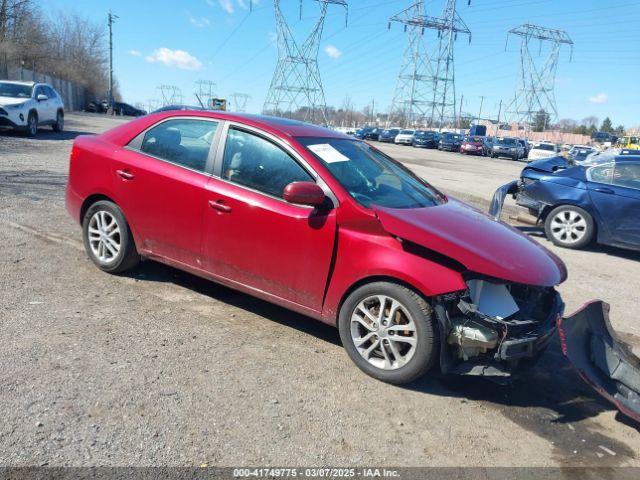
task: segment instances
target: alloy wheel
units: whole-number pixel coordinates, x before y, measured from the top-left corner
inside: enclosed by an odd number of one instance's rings
[[[37,133],[37,121],[36,117],[32,115],[32,116],[29,117],[28,125],[29,133],[30,135],[35,136]]]
[[[417,342],[417,335],[415,323],[408,310],[404,305],[394,298],[384,295],[376,295],[365,298],[357,305],[352,313],[350,329],[352,341],[358,352],[368,363],[377,368],[388,370],[395,370],[407,364],[415,354]]]
[[[559,241],[566,244],[573,244],[580,241],[585,235],[587,231],[587,222],[581,214],[573,210],[562,210],[555,215],[551,221],[550,229],[553,236]]]
[[[90,219],[88,227],[88,235],[89,245],[93,254],[101,263],[106,264],[113,263],[121,250],[121,239],[120,228],[114,216],[109,212],[105,210],[98,210]]]

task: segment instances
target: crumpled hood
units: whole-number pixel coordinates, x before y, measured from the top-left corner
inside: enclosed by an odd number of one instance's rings
[[[532,169],[552,173],[562,169],[565,169],[571,166],[564,157],[560,156],[554,156],[554,157],[533,161],[528,164],[524,169]]]
[[[512,282],[538,286],[554,286],[564,281],[567,275],[566,268],[559,258],[523,233],[459,201],[450,198],[439,206],[411,209],[394,209],[374,206],[376,213],[384,229],[390,234],[409,241],[453,259],[465,266],[468,270],[492,277]]]

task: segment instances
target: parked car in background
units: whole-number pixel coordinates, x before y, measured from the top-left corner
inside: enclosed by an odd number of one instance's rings
[[[593,242],[631,249],[640,250],[640,155],[601,154],[596,165],[570,165],[561,156],[532,162],[522,170],[520,181],[515,191],[516,203],[526,208],[543,224],[547,238],[557,245],[569,248],[582,248]]]
[[[438,148],[438,141],[439,141],[437,132],[431,131],[421,131],[419,130],[415,132],[413,142],[413,147],[424,148]]]
[[[197,106],[182,105],[178,104],[173,105],[169,105],[163,106],[151,112],[152,113],[158,113],[172,111],[180,111],[189,110],[196,111],[205,110],[204,108]]]
[[[492,136],[488,136],[484,138],[483,145],[483,155],[486,156],[490,156],[491,154],[492,148],[497,138]]]
[[[484,143],[484,137],[480,136],[469,136],[464,138],[463,142],[460,148],[460,153],[467,154],[479,155],[483,155]]]
[[[372,130],[367,133],[364,139],[367,140],[378,141],[382,130],[381,128],[373,128]]]
[[[365,127],[357,129],[356,130],[354,134],[354,137],[358,139],[365,139],[366,134],[374,128],[371,127]]]
[[[408,145],[412,145],[414,140],[415,130],[407,129],[403,129],[398,134],[395,139],[396,144]]]
[[[136,117],[148,114],[146,111],[132,106],[126,103],[122,102],[113,102],[113,108],[115,115],[128,116],[132,116]]]
[[[527,158],[530,150],[530,146],[529,142],[525,139],[521,138],[518,138],[517,140],[523,148],[523,152],[521,158]]]
[[[368,144],[325,128],[286,119],[208,111],[170,111],[141,117],[102,134],[77,137],[71,151],[66,197],[67,212],[81,225],[86,254],[99,269],[112,274],[132,269],[143,257],[176,267],[336,326],[347,354],[365,374],[396,385],[412,381],[436,366],[445,373],[508,377],[524,359],[535,360],[544,350],[553,336],[564,305],[555,287],[566,279],[567,271],[559,258],[516,230],[440,192],[410,170]]]
[[[458,152],[462,144],[463,138],[461,134],[447,132],[443,134],[438,144],[438,149],[444,151]]]
[[[386,129],[382,131],[379,135],[378,141],[385,143],[394,143],[397,135],[400,133],[400,129],[396,128],[389,128],[391,129]]]
[[[56,133],[64,130],[64,106],[61,96],[49,85],[44,83],[9,81],[0,81],[0,127],[10,128],[22,132],[31,137],[35,137],[40,126],[51,126]]]
[[[531,150],[530,150],[528,159],[531,161],[558,156],[559,150],[556,144],[549,142],[538,142],[540,143],[535,143]]]
[[[598,151],[594,147],[588,146],[579,145],[575,145],[568,151],[567,158],[573,163],[579,163],[585,161],[589,155],[590,155]]]
[[[492,158],[507,157],[515,161],[523,157],[524,151],[523,147],[516,138],[510,137],[499,137],[493,142],[490,155]]]

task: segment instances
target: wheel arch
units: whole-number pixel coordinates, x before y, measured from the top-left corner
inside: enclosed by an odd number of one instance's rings
[[[539,217],[541,222],[544,224],[547,218],[551,211],[558,207],[565,206],[574,206],[586,211],[591,217],[593,221],[595,230],[595,234],[597,235],[600,226],[599,224],[600,220],[594,209],[589,206],[577,201],[567,199],[555,203],[551,205],[546,205],[542,210]]]
[[[354,291],[363,286],[371,283],[382,282],[390,283],[402,286],[410,290],[422,298],[431,306],[431,297],[427,295],[417,287],[408,281],[390,275],[386,275],[373,275],[364,277],[354,282],[345,290],[340,299],[337,306],[335,316],[335,325],[338,326],[340,316],[340,312],[346,300]]]
[[[27,118],[33,114],[34,116],[35,114],[36,119],[40,119],[39,118],[38,112],[36,108],[33,107],[29,109],[27,116]]]
[[[118,205],[116,201],[106,195],[97,193],[98,194],[93,194],[87,197],[82,203],[79,214],[79,221],[81,224],[87,211],[93,204],[99,201],[104,200],[109,201],[117,205]]]

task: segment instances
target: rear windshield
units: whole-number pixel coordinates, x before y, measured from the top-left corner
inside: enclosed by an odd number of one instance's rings
[[[549,151],[555,151],[555,145],[549,144],[541,144],[539,145],[534,147],[534,149]]]
[[[31,86],[10,83],[4,82],[0,82],[0,97],[20,98],[24,98],[26,99],[31,97],[32,90]]]
[[[308,149],[316,158],[320,160],[335,178],[357,202],[368,208],[374,205],[398,209],[430,207],[443,203],[443,196],[436,190],[407,169],[365,142],[349,139],[298,137],[297,141]]]

